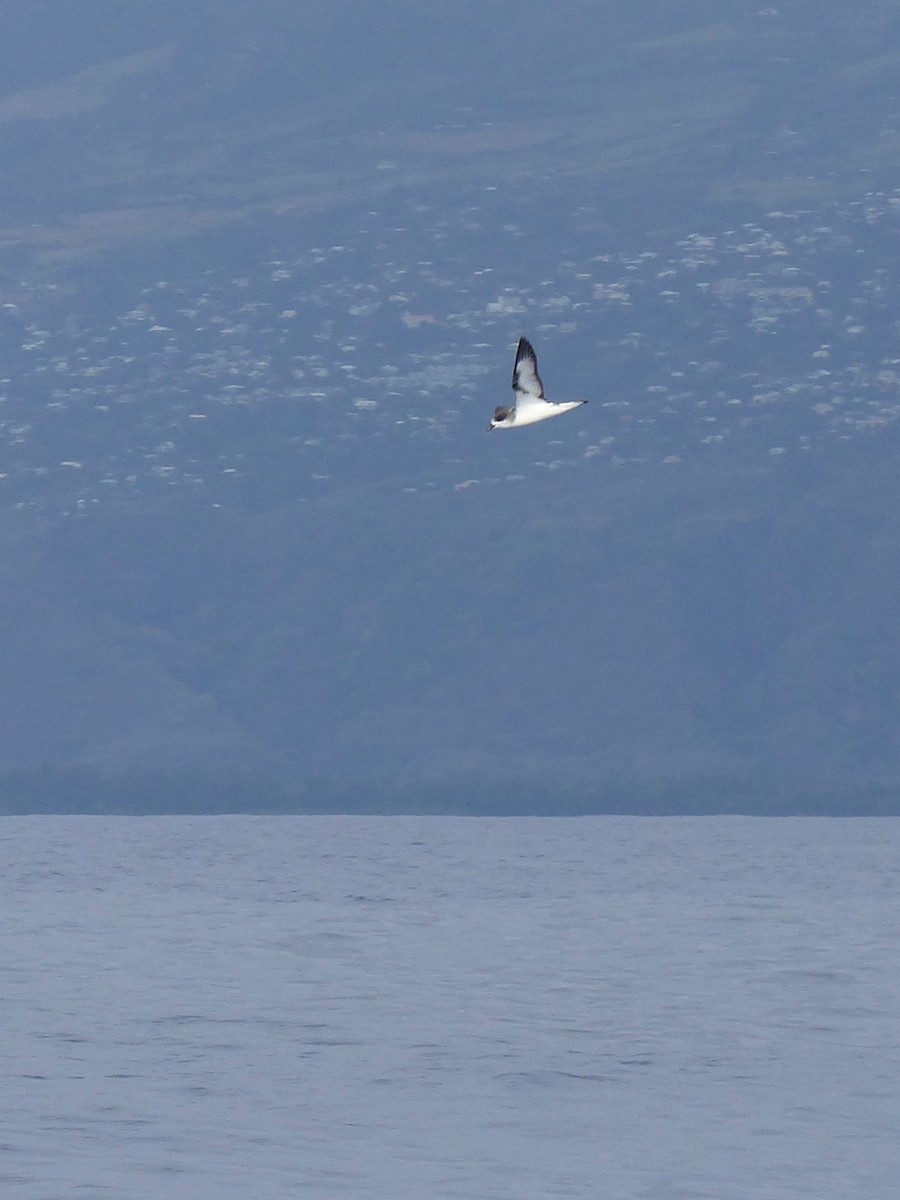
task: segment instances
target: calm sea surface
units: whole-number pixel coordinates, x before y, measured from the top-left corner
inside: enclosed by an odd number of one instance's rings
[[[671,1200],[893,1200],[900,1195],[900,820],[787,819],[89,818],[0,819],[0,1196],[14,1200],[343,1200],[543,1200],[547,1197]]]

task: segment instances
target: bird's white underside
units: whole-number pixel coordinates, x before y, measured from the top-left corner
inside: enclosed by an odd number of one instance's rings
[[[536,401],[522,405],[521,401],[516,404],[514,414],[505,422],[497,424],[496,428],[512,428],[531,424],[546,420],[583,405],[584,401],[553,403],[545,401]]]

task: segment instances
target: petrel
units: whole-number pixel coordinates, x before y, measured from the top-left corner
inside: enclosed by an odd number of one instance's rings
[[[497,406],[487,431],[497,428],[509,429],[534,423],[559,415],[587,403],[583,400],[557,403],[545,400],[543,385],[538,372],[536,353],[527,338],[520,337],[517,348],[511,384],[515,394],[515,400],[512,406]]]

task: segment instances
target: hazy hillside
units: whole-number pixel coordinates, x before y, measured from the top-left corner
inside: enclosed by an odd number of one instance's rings
[[[488,3],[423,14],[414,3],[313,5],[159,4],[137,15],[91,0],[76,16],[13,3],[1,61],[0,140],[10,185],[0,202],[0,605],[5,633],[0,689],[0,808],[442,808],[479,811],[700,810],[896,811],[900,781],[896,441],[900,400],[897,343],[900,96],[895,86],[900,21],[890,4],[787,6],[752,11],[736,3],[535,6]],[[549,394],[588,396],[590,406],[546,427],[486,436],[487,415],[508,393],[512,347],[522,331],[535,340]]]
[[[246,218],[330,210],[432,183],[501,187],[541,202],[545,193],[564,193],[573,206],[598,203],[601,217],[646,229],[651,222],[678,225],[712,203],[740,200],[770,206],[829,195],[859,196],[861,170],[892,182],[898,147],[897,72],[900,18],[887,0],[856,5],[790,3],[754,8],[736,0],[593,5],[571,0],[550,6],[495,0],[432,8],[407,0],[373,6],[360,0],[338,0],[328,5],[267,0],[248,8],[228,0],[191,0],[126,10],[113,0],[88,0],[77,8],[9,2],[0,61],[5,94],[0,99],[0,146],[9,169],[0,212],[10,262],[52,267],[106,247],[142,247]],[[458,220],[453,192],[445,197],[447,219]]]

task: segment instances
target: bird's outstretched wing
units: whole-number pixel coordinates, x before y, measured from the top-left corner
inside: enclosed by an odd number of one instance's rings
[[[531,344],[525,337],[521,337],[517,347],[512,379],[512,386],[516,394],[516,407],[522,407],[544,398],[543,384],[538,373],[536,354]]]

